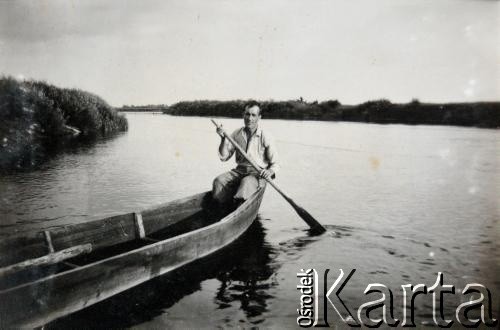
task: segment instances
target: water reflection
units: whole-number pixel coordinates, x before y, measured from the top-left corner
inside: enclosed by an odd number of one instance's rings
[[[202,289],[202,282],[211,279],[217,279],[220,284],[213,299],[218,309],[233,308],[239,308],[244,312],[250,323],[257,324],[263,321],[262,314],[268,310],[267,300],[274,297],[268,291],[278,283],[271,278],[275,271],[275,266],[273,262],[276,252],[265,240],[266,233],[260,221],[255,221],[246,233],[234,243],[213,255],[179,269],[164,276],[159,277],[79,312],[53,322],[46,327],[53,329],[64,329],[77,327],[84,324],[86,328],[119,328],[128,327],[146,322],[164,314],[166,310],[183,298]]]
[[[244,249],[250,250],[240,262],[234,264],[225,271],[218,273],[217,278],[220,282],[215,301],[219,309],[224,309],[233,306],[238,303],[248,319],[252,324],[256,324],[260,323],[265,319],[260,316],[268,310],[267,300],[273,297],[270,289],[278,285],[277,281],[272,278],[279,266],[274,260],[278,252],[272,246],[265,242],[265,233],[260,222],[256,222],[254,226],[253,231],[248,234],[252,237],[246,242],[242,240],[238,248],[241,254]],[[232,258],[239,258],[235,254]],[[253,247],[246,245],[248,244],[254,245]]]

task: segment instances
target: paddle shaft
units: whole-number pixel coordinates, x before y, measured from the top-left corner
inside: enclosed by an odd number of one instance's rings
[[[266,178],[266,180],[285,200],[291,204],[291,205],[306,223],[310,226],[312,230],[318,233],[322,233],[326,231],[326,229],[306,211],[298,205],[280,189],[274,181],[270,178]],[[211,120],[216,127],[221,130],[223,135],[254,168],[260,173],[263,170],[255,162],[239,145],[230,135],[225,132],[226,131],[212,119]]]

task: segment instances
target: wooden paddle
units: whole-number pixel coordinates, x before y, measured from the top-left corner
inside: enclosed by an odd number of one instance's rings
[[[266,181],[287,201],[295,210],[302,219],[310,226],[311,230],[314,234],[320,234],[325,233],[326,229],[304,209],[298,205],[279,188],[276,184],[271,178],[267,178]],[[236,142],[232,137],[223,130],[221,125],[218,125],[212,118],[211,120],[214,125],[221,130],[225,138],[227,138],[246,160],[260,173],[262,170],[246,153]]]

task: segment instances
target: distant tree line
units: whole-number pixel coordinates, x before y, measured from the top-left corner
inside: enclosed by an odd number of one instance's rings
[[[126,118],[118,113],[101,98],[93,94],[81,90],[60,88],[40,81],[19,81],[10,77],[0,77],[0,170],[22,169],[35,166],[45,159],[48,154],[52,154],[62,147],[78,141],[91,141],[101,136],[105,136],[118,131],[125,131],[129,127]]]
[[[138,106],[130,105],[123,105],[122,107],[116,108],[117,111],[128,112],[161,112],[169,107],[165,104],[161,104],[159,105],[142,105]]]
[[[366,102],[358,105],[342,105],[338,100],[332,100],[321,102],[305,102],[302,98],[298,100],[284,101],[262,101],[263,118],[280,119],[314,120],[335,121],[348,121],[372,123],[391,123],[414,124],[443,125],[472,126],[487,128],[500,128],[500,102],[452,103],[435,104],[429,103],[422,103],[417,100],[403,104],[396,104],[384,99]],[[164,114],[187,116],[213,116],[238,118],[242,116],[242,109],[246,101],[241,100],[227,101],[188,101],[176,103],[164,110]]]

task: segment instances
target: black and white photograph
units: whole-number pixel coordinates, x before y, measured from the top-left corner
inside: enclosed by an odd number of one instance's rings
[[[500,1],[492,0],[79,0],[0,0],[0,329],[195,329],[406,328],[499,329],[500,312]]]

